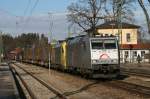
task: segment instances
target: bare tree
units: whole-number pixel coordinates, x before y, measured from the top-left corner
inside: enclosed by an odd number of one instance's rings
[[[144,13],[146,18],[148,30],[148,31],[150,35],[150,18],[148,12],[148,11],[145,6],[143,2],[143,0],[138,0],[138,2]],[[150,3],[150,0],[147,1]]]
[[[101,20],[106,19],[116,20],[117,19],[118,11],[118,2],[121,0],[78,0],[78,2],[77,3],[73,3],[69,6],[68,7],[69,14],[68,15],[68,21],[76,24],[80,27],[85,31],[88,29],[90,29],[92,32],[93,33],[89,35],[95,35],[97,33],[96,28],[96,27],[99,23]],[[122,14],[122,18],[125,19],[132,21],[131,20],[133,19],[133,15],[134,15],[131,8],[132,6],[132,2],[134,2],[134,0],[122,0],[122,10],[121,8]]]
[[[69,6],[68,7],[69,14],[68,15],[68,21],[73,23],[78,24],[79,28],[80,27],[85,31],[90,28],[92,30],[92,34],[89,35],[95,35],[96,33],[96,25],[99,23],[100,19],[103,19],[103,15],[101,11],[102,8],[105,0],[78,0],[78,2],[77,3],[73,3]]]
[[[131,8],[134,7],[133,4],[133,2],[136,0],[122,0],[121,7],[122,5],[121,10],[118,6],[118,2],[119,4],[120,0],[105,0],[105,4],[104,9],[105,19],[114,20],[118,19],[117,18],[119,8],[121,11],[122,20],[133,21],[133,18],[134,14]]]

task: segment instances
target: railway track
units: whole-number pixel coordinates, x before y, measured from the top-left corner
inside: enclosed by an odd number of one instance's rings
[[[25,87],[29,94],[32,99],[37,99],[37,97],[36,96],[27,84],[21,76],[14,67],[10,66],[12,64],[16,66],[25,72],[37,81],[42,85],[44,86],[55,94],[57,98],[58,97],[60,99],[67,99],[67,97],[65,96],[60,92],[56,89],[49,85],[45,82],[39,78],[38,79],[35,75],[34,77],[34,74],[30,73],[32,72],[29,72],[23,68],[18,65],[19,64],[12,63],[8,63],[12,72],[14,72],[12,73],[17,75],[15,76],[19,76],[18,77],[22,83],[24,87]]]
[[[107,84],[109,84],[114,87],[117,87],[128,91],[132,93],[135,93],[142,94],[142,95],[150,97],[150,87],[148,87],[144,86],[131,83],[125,81],[121,81],[120,80],[116,81],[112,81]]]
[[[129,92],[134,94],[138,94],[144,96],[145,98],[145,96],[150,98],[150,87],[147,87],[131,83],[120,80],[106,81],[102,82],[104,81],[95,80],[93,81],[98,81],[100,85],[105,85],[103,86],[109,87],[109,86],[114,88],[115,90],[115,88],[128,91]],[[81,90],[77,90],[69,92],[62,93],[58,92],[57,91],[56,89],[56,97],[58,97],[62,99],[66,99],[66,97],[67,97],[74,94],[82,92],[82,88]],[[16,66],[30,74],[34,76],[32,73],[33,72],[29,72],[22,67],[17,64],[15,64]],[[97,83],[96,83],[97,85],[99,84]],[[83,89],[84,91],[84,88]],[[55,90],[54,91],[55,93]]]
[[[123,70],[122,73],[122,74],[129,75],[139,76],[144,77],[150,78],[150,74],[145,73],[141,72],[137,72],[133,71],[132,72],[127,70]]]

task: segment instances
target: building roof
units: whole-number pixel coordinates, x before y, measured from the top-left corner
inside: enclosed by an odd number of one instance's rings
[[[129,50],[133,49],[138,50],[150,49],[150,43],[142,43],[138,44],[124,44],[120,45],[120,48],[125,50]]]
[[[110,22],[106,22],[97,26],[96,25],[96,29],[118,29],[118,25],[117,21],[108,21]],[[130,24],[128,23],[122,22],[122,29],[137,29],[141,27],[139,26],[134,24]],[[85,31],[87,32],[92,31],[90,30],[92,29],[88,29],[88,30]]]
[[[106,22],[102,24],[97,26],[97,29],[113,29],[111,28],[115,29],[118,29],[118,25],[117,21],[109,21],[111,22]],[[122,27],[123,29],[136,28],[140,28],[140,26],[134,24],[130,24],[128,23],[122,22]]]

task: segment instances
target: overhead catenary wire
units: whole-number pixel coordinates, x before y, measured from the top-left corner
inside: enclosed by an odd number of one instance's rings
[[[0,11],[9,15],[12,16],[16,17],[18,15],[15,15],[15,14],[4,9],[0,8]]]
[[[5,9],[0,8],[0,12],[1,10],[2,14],[6,14],[9,18],[10,16],[15,18],[16,19],[19,17],[15,14],[9,11],[8,11]],[[10,21],[5,21],[4,25],[3,23],[3,28],[7,28],[7,24],[10,24]],[[17,26],[18,24],[18,22],[16,20],[14,24]],[[11,18],[7,19],[10,20],[10,19]],[[4,17],[5,17],[5,16],[4,15]],[[2,30],[2,27],[1,28]]]
[[[30,11],[30,17],[32,15],[34,10],[38,4],[39,2],[39,0],[36,0],[34,5],[33,6]]]
[[[25,16],[28,10],[31,3],[31,0],[28,0],[28,3],[24,11],[24,12],[23,16]]]
[[[34,11],[34,10],[38,4],[39,2],[39,0],[36,0],[33,6],[30,11],[29,15],[25,21],[24,26],[22,29],[23,32],[25,28],[26,27],[28,22],[29,22],[32,15]]]
[[[27,6],[26,6],[22,17],[20,21],[23,21],[26,15],[29,8],[31,4],[31,0],[28,0]],[[19,22],[15,22],[18,23],[19,25]],[[17,15],[17,17],[18,17],[18,16]]]
[[[23,15],[19,21],[16,21],[16,31],[18,29],[19,31],[18,25],[19,27],[20,22],[21,24],[25,18],[26,15],[29,8],[31,4],[31,0],[28,0],[27,6],[25,8]],[[24,29],[19,29],[22,30]],[[17,15],[17,17],[18,17],[18,16]]]
[[[19,16],[14,14],[14,13],[8,11],[1,8],[0,7],[0,11],[1,11],[7,14],[16,18],[15,24],[16,26],[16,31],[17,29],[21,22],[22,24],[23,22],[22,28],[20,28],[20,31],[24,31],[25,28],[27,24],[30,20],[30,18],[32,15],[34,10],[38,4],[39,0],[36,0],[33,6],[32,8],[31,6],[31,9],[27,18],[26,20],[25,17],[28,11],[31,4],[31,0],[28,0],[28,3],[24,11],[23,16]],[[18,20],[16,19],[21,18]],[[25,23],[24,24],[24,22],[25,22]],[[18,28],[18,30],[19,30],[19,29]]]

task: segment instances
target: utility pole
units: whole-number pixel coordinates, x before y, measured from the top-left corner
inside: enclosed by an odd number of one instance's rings
[[[73,24],[74,23],[68,25],[68,38],[71,37],[72,33],[71,34],[71,29],[73,25]]]
[[[2,31],[0,31],[0,64],[2,62],[3,54],[3,44],[2,35]]]
[[[124,0],[118,0],[117,3],[117,17],[118,29],[119,43],[122,44],[122,4]]]
[[[53,38],[52,37],[52,32],[53,24],[52,17],[52,13],[50,12],[48,13],[50,21],[49,24],[49,31],[50,41],[51,43]]]
[[[52,32],[53,24],[52,17],[52,13],[49,12],[48,15],[49,15],[50,21],[49,26],[50,24],[49,28],[49,32],[50,40],[49,40],[52,45],[53,41],[52,38],[53,40],[52,36]],[[49,59],[49,64],[48,62],[49,66],[49,76],[50,74],[51,62],[51,53],[52,47],[51,49],[52,46],[50,45],[49,57],[48,55]]]
[[[121,51],[120,50],[120,45],[122,45],[122,15],[121,17],[122,13],[122,4],[124,0],[117,0],[117,18],[118,30],[118,34],[119,48],[119,61],[120,63],[120,58],[124,59],[123,58],[123,55]],[[121,55],[122,55],[122,56],[121,57]]]

